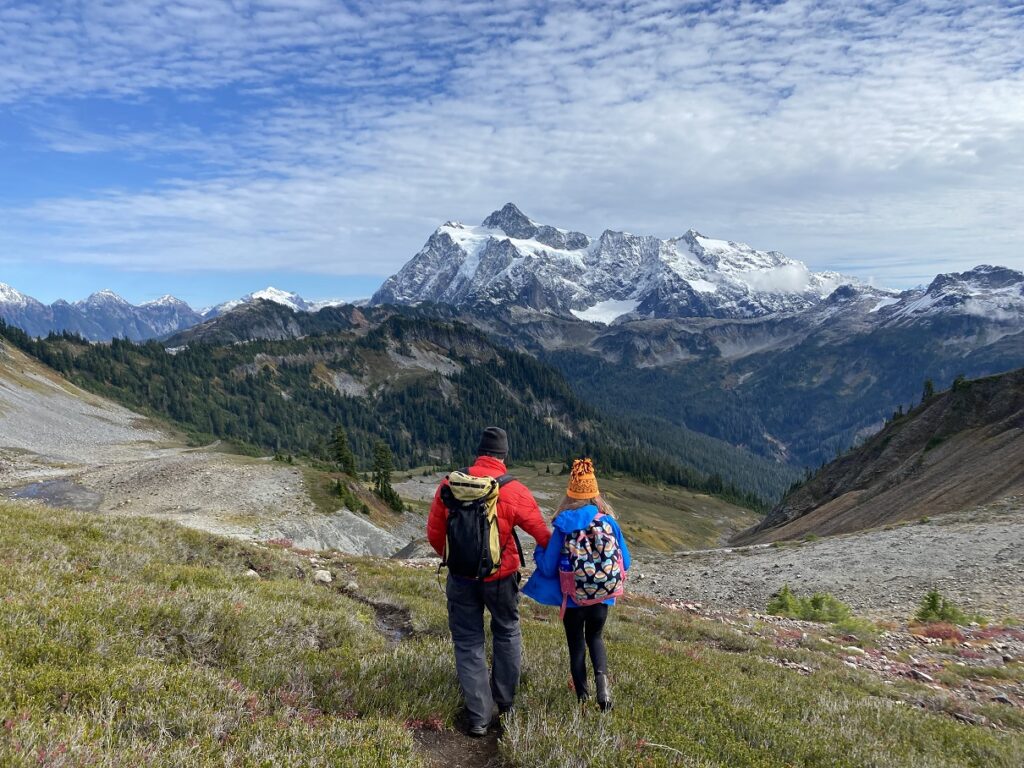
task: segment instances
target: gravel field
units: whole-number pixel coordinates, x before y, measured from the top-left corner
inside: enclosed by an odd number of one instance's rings
[[[420,525],[405,520],[389,533],[344,510],[329,516],[318,511],[308,495],[301,469],[266,460],[236,456],[209,449],[190,449],[146,419],[122,407],[78,389],[17,351],[0,344],[0,496],[111,514],[158,517],[219,534],[255,539],[288,538],[308,546],[334,549],[351,554],[390,554],[420,534]]]
[[[891,618],[910,616],[925,593],[934,586],[966,608],[994,618],[1024,615],[1024,498],[1014,497],[962,514],[940,517],[926,522],[781,546],[761,545],[751,547],[638,558],[630,588],[660,598],[676,598],[706,604],[721,610],[763,610],[771,595],[788,583],[796,593],[831,592],[866,617]]]
[[[3,346],[0,350],[0,447],[30,452],[51,462],[90,463],[121,460],[129,449],[134,458],[159,456],[169,437],[150,425],[146,419],[122,407],[89,394],[47,371],[17,351]]]

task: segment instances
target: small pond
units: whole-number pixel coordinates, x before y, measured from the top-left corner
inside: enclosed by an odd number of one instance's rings
[[[39,482],[0,491],[10,499],[19,500],[31,500],[38,501],[48,506],[73,509],[81,511],[95,511],[99,506],[102,500],[102,495],[69,480],[60,479]]]

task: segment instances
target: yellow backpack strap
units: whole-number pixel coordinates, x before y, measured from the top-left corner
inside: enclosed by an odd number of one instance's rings
[[[520,567],[525,566],[526,562],[521,541],[514,526],[512,527],[512,536],[515,543],[519,559]],[[507,473],[497,478],[498,491],[507,484],[516,480],[516,478],[510,474]]]

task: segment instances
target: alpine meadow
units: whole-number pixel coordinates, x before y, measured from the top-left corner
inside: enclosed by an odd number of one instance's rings
[[[1015,2],[730,0],[707,2],[248,0],[0,1],[0,767],[149,768],[1018,768],[1024,764],[1024,50],[1024,16]]]

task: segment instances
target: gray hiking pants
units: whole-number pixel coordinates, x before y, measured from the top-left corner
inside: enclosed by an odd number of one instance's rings
[[[515,574],[496,581],[478,581],[449,576],[446,589],[449,624],[453,642],[457,672],[471,726],[490,724],[495,703],[502,711],[512,706],[520,678],[522,641],[519,617],[519,577]],[[490,613],[493,644],[493,671],[488,674],[483,616],[485,606]]]

